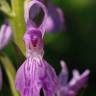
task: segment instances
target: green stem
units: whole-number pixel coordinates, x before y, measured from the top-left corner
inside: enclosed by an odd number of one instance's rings
[[[23,37],[25,30],[24,14],[24,0],[13,0],[11,1],[12,5],[13,17],[8,19],[10,20],[9,21],[12,27],[13,34],[14,38],[14,41],[16,44],[20,49],[23,54],[25,54],[25,48],[24,44]]]
[[[12,63],[9,59],[5,54],[0,54],[0,59],[3,64],[2,64],[7,74],[9,81],[10,87],[12,91],[12,95],[15,96],[19,96],[19,95],[16,90],[15,87],[14,83],[16,72],[16,71]]]

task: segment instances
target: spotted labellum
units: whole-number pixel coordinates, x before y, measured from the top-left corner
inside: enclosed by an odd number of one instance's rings
[[[24,35],[24,39],[26,50],[26,59],[24,62],[17,71],[16,75],[15,84],[17,91],[19,91],[20,95],[23,96],[40,96],[40,91],[43,90],[44,94],[44,96],[75,96],[75,95],[79,89],[84,86],[86,82],[89,74],[89,72],[84,72],[84,74],[80,75],[79,74],[76,70],[73,75],[73,79],[68,83],[67,81],[68,73],[67,69],[64,64],[60,64],[62,65],[62,69],[60,75],[61,76],[57,76],[55,71],[53,67],[49,64],[48,63],[43,57],[44,53],[44,44],[43,40],[44,34],[47,29],[45,26],[46,26],[48,17],[48,11],[45,5],[41,2],[37,0],[31,0],[33,1],[29,1],[25,6],[24,14],[26,25],[26,31]],[[42,21],[38,27],[34,21],[34,19],[40,10],[42,10],[44,14],[44,16]],[[82,86],[78,87],[77,83],[78,85],[79,82],[81,85]],[[69,95],[67,94],[71,94],[72,95]]]

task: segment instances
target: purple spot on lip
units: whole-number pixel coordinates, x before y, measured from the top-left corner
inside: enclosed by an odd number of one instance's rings
[[[31,80],[30,79],[25,81],[25,85],[28,87],[30,87]]]
[[[33,38],[31,40],[34,47],[36,47],[38,42],[38,38],[35,36],[33,36]]]
[[[26,88],[24,90],[24,96],[29,96],[29,90],[30,89]]]
[[[31,37],[35,35],[42,38],[42,34],[39,30],[35,29],[37,30],[32,29],[26,32],[31,36]]]
[[[33,47],[43,48],[44,47],[43,42],[42,38],[43,40],[42,35],[42,34],[40,30],[36,29],[28,29],[25,34],[24,37],[25,42],[26,46],[26,48],[29,48],[31,50],[33,45]],[[29,46],[30,47],[28,47],[28,46]]]

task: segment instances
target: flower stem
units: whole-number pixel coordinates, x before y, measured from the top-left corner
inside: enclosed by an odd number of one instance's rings
[[[22,53],[25,54],[25,48],[23,40],[23,35],[25,31],[25,27],[24,16],[24,0],[13,0],[11,1],[12,5],[12,12],[13,16],[10,18],[9,19],[10,25],[11,23],[13,33],[14,39],[15,44],[19,47]]]

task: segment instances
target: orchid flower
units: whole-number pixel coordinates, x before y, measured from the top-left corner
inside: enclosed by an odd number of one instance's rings
[[[78,71],[74,71],[72,80],[68,83],[67,81],[68,75],[68,73],[66,65],[63,65],[65,64],[61,62],[61,65],[62,69],[59,78],[58,77],[53,67],[49,64],[48,63],[43,57],[44,53],[44,45],[43,38],[44,34],[47,29],[46,28],[46,24],[48,16],[48,12],[45,6],[42,2],[35,0],[31,0],[33,1],[29,1],[25,7],[25,11],[24,15],[26,24],[26,31],[24,35],[24,39],[26,50],[26,59],[22,65],[21,65],[16,74],[15,84],[16,88],[20,93],[21,96],[40,96],[40,90],[43,89],[44,95],[45,96],[75,96],[78,90],[84,86],[87,80],[89,73],[89,71],[85,71],[82,75],[79,75]],[[35,21],[34,23],[33,19],[40,10],[40,8],[43,10],[44,14],[44,18],[42,22],[39,26],[36,26]],[[35,14],[30,14],[30,12],[31,11]],[[79,87],[78,84],[81,84]],[[33,8],[34,10],[31,9]],[[40,7],[37,7],[38,6]],[[30,16],[31,15],[33,16]]]
[[[40,2],[35,0],[33,0],[29,2],[29,5],[27,9],[25,9],[25,21],[27,22],[26,26],[27,25],[26,31],[24,35],[24,39],[26,48],[26,59],[22,65],[20,67],[17,72],[16,77],[15,83],[16,87],[16,89],[20,92],[21,96],[40,96],[40,91],[42,88],[45,95],[46,96],[55,96],[56,93],[58,89],[60,84],[59,85],[59,80],[56,74],[54,69],[53,69],[51,65],[48,64],[46,60],[43,59],[44,49],[43,51],[44,45],[43,38],[45,30],[46,30],[44,26],[44,24],[46,24],[47,13],[48,15],[46,7]],[[45,15],[42,23],[39,27],[34,27],[30,21],[30,17],[28,11],[29,13],[28,9],[30,9],[34,4],[39,5],[37,6],[41,7],[44,12]],[[30,25],[29,27],[27,26]]]
[[[8,43],[10,39],[12,34],[11,29],[11,28],[8,23],[6,23],[2,25],[0,31],[0,50],[5,47]]]

